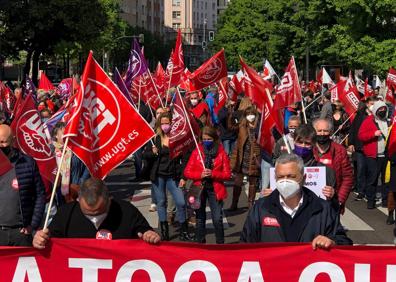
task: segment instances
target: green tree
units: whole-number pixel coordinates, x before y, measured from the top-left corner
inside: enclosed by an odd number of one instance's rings
[[[218,24],[218,30],[212,48],[217,49],[224,47],[226,52],[228,64],[233,68],[238,68],[238,55],[242,55],[251,64],[261,68],[264,58],[269,59],[274,66],[285,67],[291,55],[295,56],[299,68],[302,69],[305,64],[305,56],[308,49],[311,68],[320,64],[342,64],[352,69],[357,68],[363,68],[369,71],[384,74],[389,67],[395,64],[396,1],[388,0],[288,0],[233,0],[227,9],[220,17]]]
[[[27,51],[27,56],[24,71],[26,75],[30,70],[30,61],[33,60],[33,79],[36,80],[38,69],[38,61],[41,54],[52,54],[56,46],[62,41],[70,43],[81,43],[88,42],[100,36],[102,30],[108,23],[108,16],[105,9],[105,1],[93,0],[88,1],[80,0],[27,0],[23,1],[8,1],[1,6],[0,19],[3,24],[3,31],[1,35],[0,47],[4,55],[17,57],[20,51]]]

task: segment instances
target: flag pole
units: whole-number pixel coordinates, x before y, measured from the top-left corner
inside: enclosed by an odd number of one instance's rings
[[[157,95],[160,101],[162,107],[164,108],[164,105],[162,101],[161,97],[159,93],[156,85],[151,74],[150,70],[148,70],[148,71],[151,81],[152,82],[155,89]]]
[[[140,111],[140,107],[141,95],[141,78],[139,79],[139,83],[138,98],[138,107],[137,105],[138,112]]]
[[[342,144],[349,136],[349,132],[341,141],[339,144]]]
[[[288,142],[285,134],[284,133],[282,137],[286,147],[288,154],[291,154],[291,149]]]
[[[307,109],[315,102],[320,98],[324,95],[323,94],[319,94],[321,95],[318,95],[318,97],[314,99],[311,103],[306,106],[305,109]]]
[[[196,139],[195,135],[190,122],[189,116],[187,112],[185,107],[184,102],[179,91],[179,89],[177,86],[177,90],[183,109],[183,111],[184,113],[188,124],[195,144],[201,161],[204,168],[205,168],[205,165],[203,157],[201,152],[199,149],[198,143]]]
[[[307,124],[307,120],[306,116],[305,109],[304,101],[302,93],[301,94],[302,98],[301,103],[302,104],[302,108],[304,119],[305,124]],[[298,80],[298,75],[296,66],[294,58],[294,56],[292,56],[293,62],[297,75],[297,80],[298,86],[300,90],[301,93],[301,88],[299,78]]]
[[[349,116],[340,126],[331,136],[332,137],[333,137],[342,129],[343,125],[345,125],[352,117],[353,116],[357,113],[355,112]]]
[[[69,137],[67,137],[65,141],[64,146],[61,157],[56,176],[51,195],[50,201],[49,203],[47,212],[44,225],[43,227],[44,231],[48,226],[49,217],[55,194],[55,193],[57,189],[57,184],[59,179],[61,168],[63,162],[69,139]]]
[[[169,94],[169,91],[171,83],[173,72],[174,66],[172,63],[172,68],[170,74],[169,82],[167,92],[166,90],[166,94],[165,107],[167,107],[168,98]]]

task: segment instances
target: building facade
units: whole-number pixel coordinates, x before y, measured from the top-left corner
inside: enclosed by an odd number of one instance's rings
[[[207,44],[215,35],[217,20],[218,16],[229,4],[230,0],[122,0],[121,5],[121,17],[125,19],[130,25],[144,28],[153,33],[161,35],[167,41],[171,41],[175,40],[178,30],[181,29],[183,40],[183,47],[186,66],[193,70],[209,57],[209,53],[207,49]]]
[[[120,5],[121,11],[121,17],[125,20],[132,26],[136,26],[141,27],[149,31],[154,34],[163,35],[164,31],[164,3],[170,0],[122,0]]]
[[[193,69],[200,65],[209,55],[206,47],[209,39],[209,34],[214,34],[217,21],[217,0],[165,0],[164,5],[164,23],[165,27],[164,34],[166,40],[174,40],[178,29],[181,30],[183,38],[183,47],[186,65],[190,68]]]

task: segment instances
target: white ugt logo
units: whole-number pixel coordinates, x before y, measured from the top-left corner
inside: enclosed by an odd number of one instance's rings
[[[99,135],[102,130],[108,125],[112,125],[116,120],[115,116],[106,108],[102,100],[96,96],[95,92],[91,89],[90,84],[87,84],[85,91],[89,95],[84,97],[83,106],[86,110],[83,115],[85,120],[84,125],[89,124],[92,129],[93,136],[92,137],[96,140],[93,140],[93,145],[94,147],[99,140]],[[80,133],[84,135],[86,138],[91,139],[89,135],[91,135],[83,131],[85,129],[85,125],[80,129]],[[93,129],[93,124],[98,118],[97,126]]]

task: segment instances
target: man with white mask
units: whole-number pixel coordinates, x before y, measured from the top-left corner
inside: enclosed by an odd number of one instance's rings
[[[312,242],[313,249],[320,248],[327,249],[334,245],[349,245],[353,243],[346,235],[339,221],[339,216],[330,202],[319,198],[311,191],[303,186],[305,178],[303,160],[298,156],[294,154],[283,154],[277,160],[275,166],[276,189],[270,196],[262,198],[256,202],[254,206],[250,211],[244,225],[240,240],[247,243],[262,242]]]

